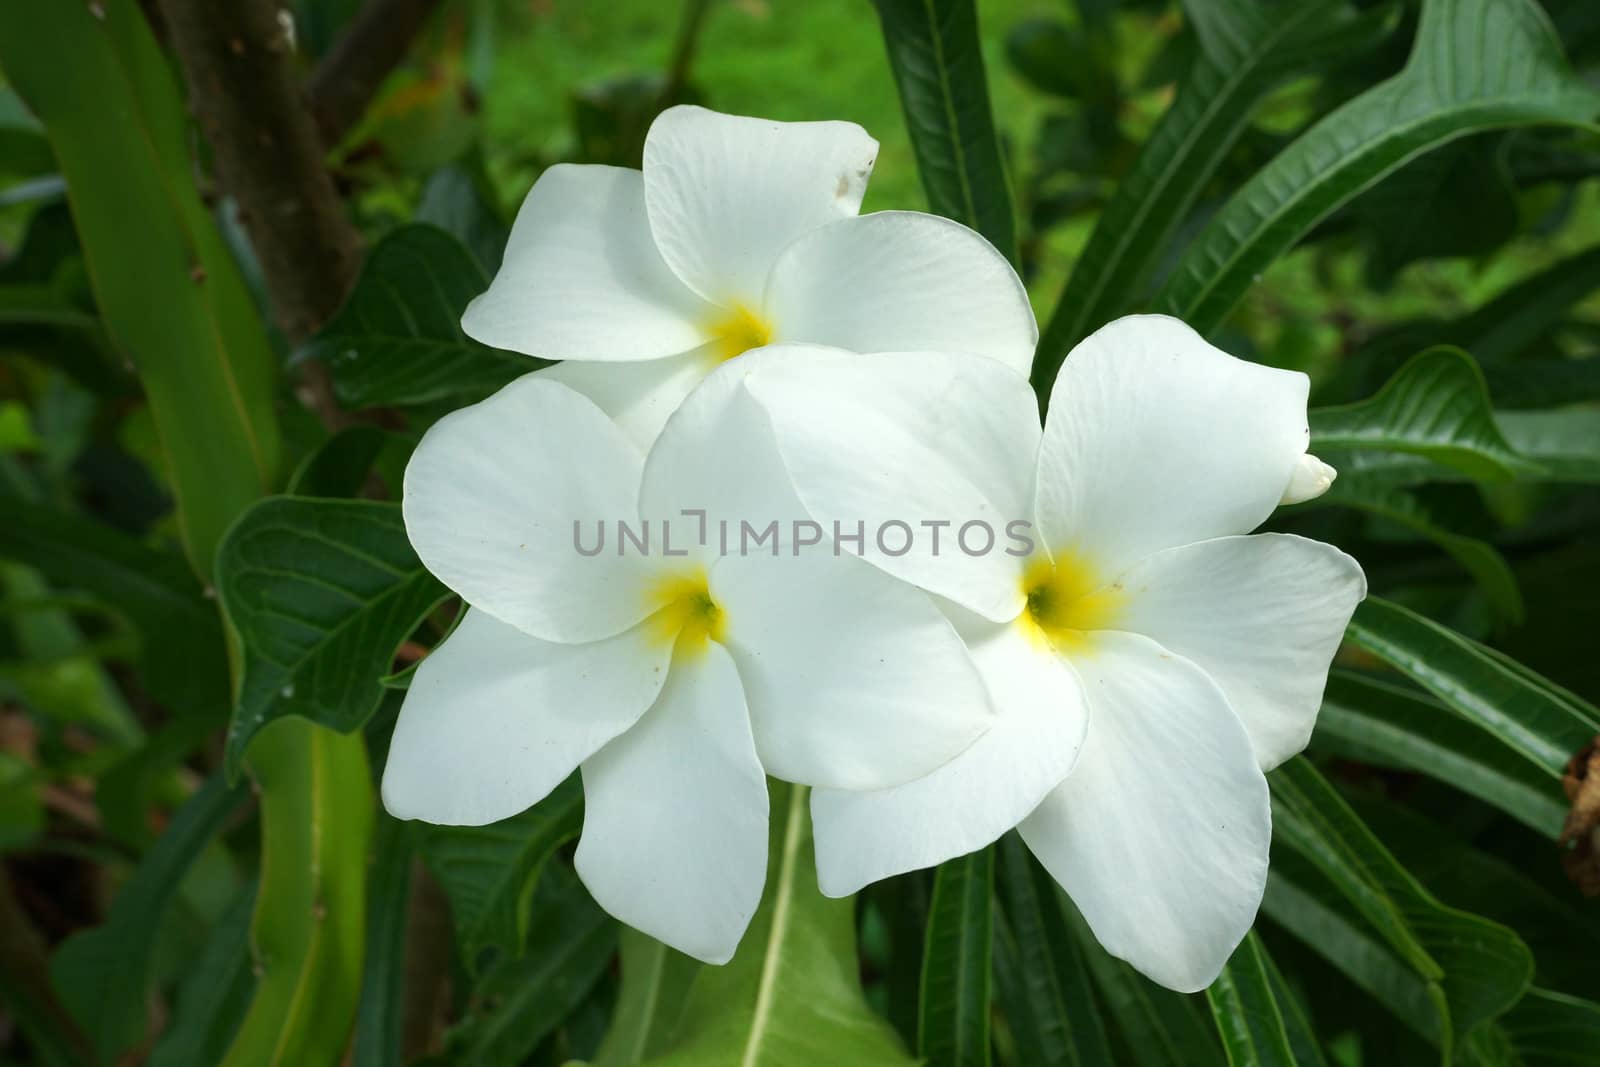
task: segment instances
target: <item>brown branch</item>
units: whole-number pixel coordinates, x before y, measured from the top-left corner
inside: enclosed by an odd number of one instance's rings
[[[403,60],[411,44],[437,5],[437,0],[369,0],[332,49],[317,66],[308,84],[312,114],[324,145],[335,146],[362,117],[387,75]]]
[[[338,307],[354,281],[362,245],[323,161],[324,149],[299,88],[293,59],[290,24],[280,5],[272,0],[159,0],[171,40],[185,74],[192,109],[213,151],[219,184],[233,198],[258,256],[277,321],[294,342],[308,338]]]

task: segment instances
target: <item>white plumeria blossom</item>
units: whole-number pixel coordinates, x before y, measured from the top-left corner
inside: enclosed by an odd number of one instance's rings
[[[489,345],[563,363],[540,372],[588,396],[645,449],[686,395],[722,361],[774,342],[814,342],[858,352],[921,349],[977,353],[1026,375],[1038,335],[1024,286],[1002,255],[975,231],[942,217],[906,210],[857,215],[879,146],[859,125],[837,121],[789,123],[721,114],[685,104],[657,116],[645,141],[642,171],[601,165],[559,164],[542,173],[520,210],[492,287],[469,305],[461,325],[470,336]]]
[[[992,719],[983,683],[954,628],[928,595],[848,555],[722,554],[714,536],[701,543],[680,511],[703,508],[705,522],[765,516],[786,522],[804,515],[765,426],[741,385],[754,360],[737,360],[693,392],[645,456],[590,399],[535,373],[430,427],[405,470],[403,508],[408,536],[425,565],[470,606],[456,631],[419,665],[402,707],[381,785],[385,806],[395,816],[451,825],[482,825],[522,812],[581,767],[586,807],[575,867],[596,900],[614,916],[707,963],[730,958],[759,901],[767,867],[767,773],[808,785],[872,790],[905,783],[941,765],[979,738]],[[657,525],[650,556],[611,543],[593,557],[578,551],[576,523],[673,520],[670,546]]]
[[[1061,367],[1042,432],[1032,391],[1021,377],[990,361],[927,353],[767,361],[747,378],[747,388],[765,411],[802,502],[817,520],[956,516],[1031,520],[1036,541],[1033,555],[933,553],[925,543],[898,557],[867,549],[867,561],[946,600],[991,693],[996,725],[960,756],[917,781],[879,791],[817,789],[811,801],[822,891],[843,897],[880,878],[936,864],[986,845],[1013,827],[1075,902],[1104,947],[1165,986],[1190,992],[1209,985],[1253,922],[1265,885],[1271,829],[1265,771],[1302,749],[1309,738],[1332,657],[1366,583],[1356,561],[1329,545],[1283,534],[1250,534],[1303,478],[1308,440],[1306,376],[1244,362],[1222,353],[1176,319],[1140,315],[1115,321],[1080,344]]]

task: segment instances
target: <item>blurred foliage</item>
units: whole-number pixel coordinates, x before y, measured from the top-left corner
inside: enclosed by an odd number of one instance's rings
[[[723,1064],[1139,1065],[1452,1063],[1508,1067],[1600,1063],[1600,910],[1577,887],[1600,885],[1596,829],[1568,816],[1585,783],[1568,764],[1600,728],[1600,46],[1595,0],[686,0],[447,0],[327,162],[369,248],[352,295],[315,338],[294,346],[269,326],[259,268],[184,106],[161,29],[134,0],[12,0],[0,17],[0,1054],[15,1064]],[[432,421],[537,365],[465,338],[459,312],[497,269],[514,209],[542,169],[560,160],[635,165],[653,115],[681,101],[778,119],[852,118],[883,142],[865,208],[930,208],[976,227],[1016,259],[1045,330],[1034,379],[1042,394],[1074,340],[1127,310],[1175,310],[1235,354],[1311,374],[1313,448],[1342,472],[1330,495],[1278,513],[1270,526],[1335,542],[1362,560],[1375,594],[1354,619],[1308,753],[1272,774],[1277,841],[1262,920],[1208,993],[1187,998],[1158,989],[1099,948],[1066,898],[1012,835],[971,857],[868,888],[853,905],[817,894],[802,790],[776,785],[769,895],[733,964],[708,969],[614,923],[589,900],[570,867],[583,801],[574,780],[519,817],[479,830],[400,824],[377,810],[372,790],[409,670],[452,626],[453,605],[409,551],[396,507],[406,457]],[[362,6],[357,0],[295,0],[296,45],[305,70],[330,53]],[[328,426],[306,404],[309,360],[325,364],[341,416]]]

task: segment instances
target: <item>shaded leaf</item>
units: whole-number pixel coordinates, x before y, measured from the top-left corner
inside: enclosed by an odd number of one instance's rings
[[[385,1067],[406,1062],[403,1047],[407,945],[412,884],[412,863],[415,850],[413,826],[380,812],[377,816],[375,851],[371,872],[367,913],[366,954],[362,971],[362,986],[352,1041],[351,1067]]]
[[[1236,950],[1217,979],[1206,992],[1231,1067],[1315,1067],[1325,1063],[1303,1013],[1256,933],[1251,931]]]
[[[987,1067],[990,1061],[990,958],[993,934],[994,849],[990,846],[940,865],[936,873],[923,960],[919,1021],[919,1053],[931,1067]]]
[[[248,938],[250,920],[256,897],[256,885],[247,885],[212,928],[204,952],[193,965],[178,992],[175,1017],[152,1052],[148,1067],[188,1067],[219,1062],[248,1006],[255,982]]]

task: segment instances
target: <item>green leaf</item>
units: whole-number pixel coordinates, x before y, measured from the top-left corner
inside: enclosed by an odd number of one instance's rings
[[[186,1067],[219,1062],[249,1005],[254,986],[248,937],[251,916],[256,896],[256,886],[250,883],[210,930],[205,949],[179,988],[174,1019],[152,1052],[148,1067]]]
[[[473,991],[473,1001],[481,1007],[447,1037],[449,1063],[463,1067],[518,1067],[578,1007],[608,966],[615,952],[618,925],[594,903],[575,875],[563,867],[553,866],[537,893],[537,913],[530,931],[527,951],[518,958],[503,958],[487,969]]]
[[[250,932],[258,978],[254,998],[220,1067],[291,1067],[324,1061],[331,1050],[344,1050],[360,998],[366,901],[367,853],[373,830],[372,793],[365,746],[361,735],[346,736],[292,717],[265,728],[250,752],[249,766],[260,795],[263,852],[257,907]]]
[[[930,210],[976,229],[1015,265],[1018,261],[1016,231],[1004,158],[992,116],[974,0],[874,0]]]
[[[218,588],[223,608],[243,648],[242,680],[229,731],[226,754],[230,771],[239,766],[248,745],[265,725],[284,716],[299,716],[341,732],[357,730],[376,709],[385,691],[377,679],[388,673],[397,647],[448,594],[417,559],[406,536],[399,504],[279,497],[256,504],[230,531],[218,555]]]
[[[1235,193],[1192,242],[1155,300],[1156,309],[1178,316],[1205,335],[1215,331],[1258,276],[1328,214],[1420,154],[1473,132],[1541,124],[1583,125],[1600,112],[1600,95],[1572,74],[1546,16],[1532,0],[1426,0],[1410,60],[1399,74],[1338,108],[1299,137]]]
[[[1487,542],[1453,532],[1431,514],[1419,498],[1403,489],[1382,485],[1381,478],[1363,477],[1353,471],[1354,476],[1340,476],[1329,491],[1313,503],[1314,507],[1347,506],[1399,524],[1433,541],[1459,563],[1474,580],[1500,616],[1513,622],[1521,621],[1524,611],[1523,599],[1516,576],[1503,556]],[[1336,457],[1335,467],[1343,460]]]
[[[931,1067],[987,1067],[990,1061],[990,958],[993,936],[994,849],[990,846],[940,865],[936,873],[923,960],[919,1021],[919,1053]]]
[[[1511,930],[1483,918],[1442,905],[1405,870],[1309,763],[1297,757],[1271,773],[1275,852],[1264,911],[1341,970],[1421,1036],[1439,1046],[1448,1064],[1453,1051],[1476,1027],[1500,1014],[1522,995],[1532,977],[1533,959],[1527,948]],[[1292,851],[1301,862],[1286,862],[1282,850]]]
[[[0,526],[0,556],[14,559],[38,570],[59,590],[89,593],[117,611],[132,624],[138,635],[138,661],[143,682],[152,695],[174,713],[213,712],[227,701],[226,653],[219,619],[181,557],[151,549],[118,530],[84,517],[65,514],[31,502],[10,498],[5,503],[7,518]]]
[[[1508,480],[1530,466],[1507,442],[1496,423],[1482,373],[1471,357],[1459,349],[1441,346],[1419,353],[1399,369],[1374,397],[1349,405],[1311,410],[1312,451],[1375,450],[1416,455],[1457,469],[1475,479]]]
[[[1451,342],[1471,351],[1476,358],[1488,366],[1520,356],[1564,320],[1572,307],[1600,286],[1600,248],[1592,248],[1555,263],[1513,285],[1465,318],[1442,328]]]
[[[592,1061],[595,1067],[623,1067],[655,1057],[665,1051],[681,1017],[692,982],[703,964],[632,928],[620,928],[621,987],[617,1005],[602,1043]]]
[[[1147,138],[1131,169],[1119,179],[1043,332],[1035,360],[1034,381],[1045,396],[1071,347],[1095,329],[1139,304],[1151,275],[1196,201],[1269,92],[1286,78],[1361,54],[1393,31],[1394,8],[1388,4],[1359,15],[1346,0],[1307,0],[1286,7],[1253,0],[1228,0],[1185,5],[1204,45],[1177,88],[1173,102]]]
[[[213,776],[186,802],[114,900],[104,925],[72,935],[55,953],[50,966],[52,980],[69,1011],[91,1036],[101,1059],[112,1060],[139,1042],[145,1033],[152,960],[161,923],[176,896],[177,886],[203,848],[213,839],[246,797],[243,788],[229,788],[222,776]]]
[[[868,1008],[861,991],[855,942],[853,901],[823,897],[817,886],[805,789],[771,781],[772,829],[765,896],[733,959],[727,966],[702,968],[694,982],[670,1051],[647,1062],[654,1067],[790,1067],[795,1064],[872,1064],[878,1067],[912,1064],[890,1026]]]
[[[528,933],[529,903],[544,863],[560,846],[576,837],[581,829],[583,802],[580,778],[575,773],[544,799],[519,815],[480,827],[458,827],[417,824],[418,850],[449,898],[459,947],[467,964],[473,967],[482,948],[497,946],[512,956],[520,955]]]
[[[345,305],[306,348],[306,355],[328,362],[339,402],[349,408],[416,405],[440,400],[478,400],[513,380],[546,364],[530,357],[491,348],[469,338],[460,328],[461,315],[471,299],[488,288],[489,278],[470,252],[455,238],[437,227],[421,223],[402,226],[388,233],[371,252]]]
[[[403,1047],[407,943],[412,883],[412,864],[415,850],[413,826],[380,812],[377,816],[375,855],[371,871],[362,987],[355,1023],[350,1067],[384,1067],[405,1062]]]
[[[1252,930],[1231,957],[1218,978],[1206,992],[1231,1067],[1314,1067],[1325,1063],[1301,1009],[1256,933]]]
[[[1344,669],[1331,672],[1311,744],[1313,752],[1333,754],[1375,766],[1399,769],[1427,775],[1493,805],[1552,841],[1560,832],[1568,808],[1556,779],[1506,747],[1495,735],[1422,694]]]
[[[1397,604],[1371,596],[1359,606],[1347,632],[1347,640],[1393,666],[1459,714],[1492,734],[1500,743],[1552,778],[1560,776],[1569,758],[1600,730],[1600,714],[1591,706],[1499,654]]]
[[[1508,440],[1520,452],[1538,463],[1545,470],[1547,481],[1591,484],[1600,482],[1600,410],[1579,408],[1560,411],[1500,413],[1496,422]]]
[[[1585,1067],[1593,1063],[1596,1049],[1600,1047],[1600,1004],[1556,991],[1533,988],[1500,1021],[1498,1026],[1524,1067]]]
[[[330,436],[305,458],[290,479],[288,493],[297,496],[342,499],[360,497],[376,467],[392,497],[400,497],[404,466],[415,442],[374,425],[358,424],[346,428]]]
[[[273,409],[276,362],[248,289],[195,186],[189,119],[169,66],[136,3],[119,0],[93,5],[45,0],[18,0],[0,7],[0,62],[9,81],[44,123],[63,177],[104,328],[134,364],[154,417],[177,501],[178,525],[195,572],[208,579],[216,545],[239,511],[278,482],[280,443]]]
[[[997,845],[1000,861],[998,885],[1002,908],[996,919],[994,966],[1000,1004],[1022,1062],[1035,1067],[1092,1067],[1113,1062],[1082,956],[1057,903],[1055,884],[1014,833],[1007,833]]]

